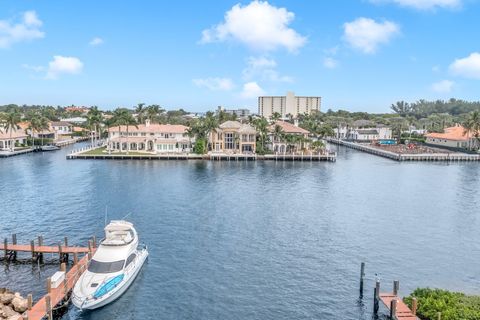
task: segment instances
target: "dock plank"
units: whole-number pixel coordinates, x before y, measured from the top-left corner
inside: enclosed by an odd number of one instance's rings
[[[66,280],[66,288],[64,284],[59,285],[57,288],[52,288],[50,294],[51,304],[52,308],[61,302],[65,297],[73,288],[75,284],[81,275],[85,270],[88,263],[88,255],[85,255],[82,259],[67,272]],[[43,297],[33,306],[31,310],[27,311],[28,320],[40,320],[47,316],[46,299],[47,294]]]
[[[412,312],[406,304],[397,296],[390,293],[381,293],[379,297],[383,304],[386,306],[389,311],[390,309],[392,300],[397,300],[396,317],[399,320],[418,320],[418,319]]]
[[[0,246],[0,250],[14,251],[19,252],[31,252],[31,245],[7,244],[6,249],[3,243]],[[88,253],[89,248],[83,247],[69,247],[61,246],[62,253],[67,254],[71,254],[75,253],[79,254],[84,253]],[[59,246],[34,246],[34,252],[39,253],[59,253]]]

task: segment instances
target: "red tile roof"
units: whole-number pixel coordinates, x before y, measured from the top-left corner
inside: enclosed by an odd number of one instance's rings
[[[274,124],[269,127],[272,132],[277,124],[278,125],[282,128],[285,133],[294,134],[310,134],[310,132],[309,131],[294,125],[288,122],[282,121],[276,121]]]
[[[144,124],[140,124],[136,126],[130,125],[128,129],[129,132],[136,132],[159,133],[180,133],[185,134],[188,127],[181,125],[174,125],[168,124],[164,125],[158,124],[150,124],[148,127]],[[118,132],[119,130],[119,126],[109,128],[109,132]],[[126,126],[121,125],[120,131],[126,132]]]
[[[465,134],[465,128],[462,126],[454,126],[456,127],[452,127],[446,128],[444,129],[444,133],[430,133],[426,134],[427,139],[428,138],[432,138],[449,140],[460,141],[468,141],[471,137],[470,133]]]

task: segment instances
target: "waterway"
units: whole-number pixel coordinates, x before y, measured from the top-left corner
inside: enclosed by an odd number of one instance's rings
[[[384,288],[390,290],[393,280],[400,279],[400,294],[407,295],[418,286],[429,286],[480,294],[480,167],[478,163],[400,163],[338,146],[338,157],[336,163],[286,162],[131,161],[64,160],[71,147],[57,152],[30,154],[0,160],[0,238],[17,233],[18,241],[27,243],[41,233],[47,243],[56,243],[68,235],[70,243],[85,245],[91,234],[101,238],[107,207],[109,219],[118,219],[128,214],[150,251],[150,257],[133,286],[117,302],[94,312],[80,312],[70,307],[65,319],[371,319],[374,280],[380,279]],[[36,298],[44,292],[44,281],[58,266],[1,265],[0,284],[25,294],[33,292]],[[366,288],[364,301],[358,299],[359,268],[362,260],[366,263]]]

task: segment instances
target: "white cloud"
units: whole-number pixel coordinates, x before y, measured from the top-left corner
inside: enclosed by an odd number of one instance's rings
[[[243,89],[241,93],[241,96],[246,99],[248,99],[255,98],[264,94],[265,93],[263,89],[255,82],[248,82],[243,85]]]
[[[256,0],[245,6],[237,4],[227,11],[224,18],[224,22],[214,26],[209,29],[203,30],[202,35],[201,43],[208,43],[220,41],[235,40],[240,42],[255,50],[264,51],[271,51],[281,47],[285,48],[291,52],[295,52],[306,43],[306,38],[297,33],[294,29],[290,28],[289,25],[294,19],[294,13],[290,12],[285,8],[279,8],[271,5],[266,1],[260,1]]]
[[[12,44],[20,42],[32,40],[42,38],[46,35],[40,28],[43,23],[38,17],[35,11],[28,11],[23,13],[21,21],[13,23],[9,20],[0,20],[0,48],[9,48]]]
[[[452,9],[457,8],[462,6],[462,0],[370,0],[370,2],[377,3],[393,3],[397,4],[401,6],[408,7],[421,10],[427,10],[439,8],[445,8]]]
[[[102,44],[104,43],[103,39],[99,37],[96,37],[92,39],[89,43],[89,45],[93,46],[97,46]]]
[[[281,76],[276,69],[277,65],[276,60],[263,56],[259,57],[249,57],[247,60],[247,64],[246,68],[242,71],[243,79],[247,81],[251,80],[255,78],[259,78],[266,81],[281,82],[293,82],[292,78],[288,76]]]
[[[391,38],[400,33],[400,27],[395,23],[390,21],[378,22],[372,19],[360,17],[353,21],[344,24],[344,40],[353,47],[365,53],[370,54],[375,53],[379,45],[388,43],[391,39]]]
[[[62,74],[80,74],[83,68],[83,63],[79,59],[75,57],[70,57],[60,56],[56,55],[53,60],[49,62],[46,77],[48,79],[56,79]]]
[[[41,72],[45,71],[45,67],[43,66],[34,66],[26,64],[22,64],[22,67],[25,69],[30,70],[36,72]]]
[[[233,89],[234,85],[233,81],[232,80],[228,78],[211,77],[209,78],[203,78],[193,79],[193,83],[197,86],[201,88],[206,88],[213,91],[228,91]]]
[[[480,79],[480,52],[475,52],[464,58],[457,59],[451,64],[449,68],[451,72],[455,75],[462,76],[466,78]]]
[[[447,80],[443,80],[432,84],[431,87],[432,90],[438,93],[450,93],[452,90],[455,84],[453,81]]]
[[[335,69],[338,65],[338,61],[333,58],[329,57],[325,57],[323,63],[324,67],[330,69]]]

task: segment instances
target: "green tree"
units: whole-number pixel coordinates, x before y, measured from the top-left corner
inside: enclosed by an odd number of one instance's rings
[[[145,107],[145,103],[138,103],[136,107],[135,108],[135,112],[137,116],[137,119],[138,123],[144,123],[145,121],[145,117],[147,110]]]
[[[91,143],[92,146],[96,145],[96,140],[99,135],[99,129],[102,122],[102,115],[97,106],[94,106],[88,111],[87,116],[87,127],[90,129]],[[94,134],[92,136],[92,132],[93,130]]]
[[[14,131],[16,131],[20,128],[19,124],[21,121],[21,114],[19,109],[15,107],[14,108],[10,108],[3,116],[3,126],[5,130],[5,132],[10,134],[9,135],[10,147],[11,151],[14,151],[15,146],[14,139],[12,139],[12,135]]]
[[[138,128],[137,122],[130,111],[128,109],[124,108],[119,108],[114,111],[114,112],[112,120],[112,124],[116,126],[118,126],[119,137],[120,141],[120,151],[123,151],[123,144],[121,140],[121,128],[122,126],[126,126],[126,140],[127,148],[126,153],[129,154],[130,147],[129,138],[129,127],[133,125],[134,126]]]
[[[263,117],[254,120],[253,124],[257,132],[258,138],[257,148],[257,153],[263,154],[266,153],[266,144],[268,140],[268,130],[269,122]]]
[[[465,122],[464,121],[463,126],[465,129],[465,134],[471,133],[470,134],[477,139],[477,144],[480,144],[480,112],[478,111],[473,111],[469,116]]]

